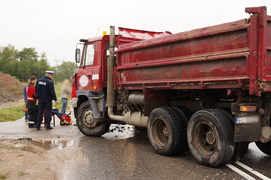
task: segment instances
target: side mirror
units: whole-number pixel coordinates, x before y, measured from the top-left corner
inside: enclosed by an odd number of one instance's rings
[[[75,57],[75,61],[76,63],[80,63],[80,49],[78,47],[76,50]]]

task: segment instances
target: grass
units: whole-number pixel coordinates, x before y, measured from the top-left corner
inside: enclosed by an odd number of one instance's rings
[[[17,95],[18,87],[16,86],[12,86],[10,92],[12,92],[16,95]]]
[[[23,106],[22,104],[21,106],[17,106],[9,108],[5,108],[0,110],[0,122],[13,121],[14,121],[23,117],[24,116],[24,112],[22,111],[21,110]]]
[[[0,179],[6,179],[8,177],[7,173],[2,173],[4,174],[0,174]]]
[[[58,99],[58,103],[60,104],[53,103],[53,107],[58,108],[60,112],[62,105],[62,103],[60,99],[59,100],[61,93],[61,83],[58,83],[54,85],[55,89],[56,96]]]
[[[29,173],[24,172],[20,171],[19,173],[18,171],[18,177],[20,177],[24,175],[28,175]]]
[[[0,149],[5,149],[12,150],[16,149],[16,147],[8,145],[3,146],[5,145],[0,145]]]

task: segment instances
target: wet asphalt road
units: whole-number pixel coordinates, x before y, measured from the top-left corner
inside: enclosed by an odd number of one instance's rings
[[[73,179],[87,180],[91,179],[106,180],[110,179],[114,180],[139,179],[199,179],[258,179],[271,178],[271,157],[264,154],[259,150],[254,143],[250,144],[248,152],[240,162],[227,165],[217,168],[210,168],[197,164],[189,152],[185,154],[175,157],[168,157],[155,154],[148,140],[146,130],[135,130],[132,126],[114,125],[110,127],[113,132],[107,133],[101,137],[95,138],[91,137],[87,137],[80,133],[76,126],[61,127],[58,120],[56,126],[53,130],[47,131],[42,128],[40,132],[33,129],[29,129],[23,119],[13,122],[0,123],[0,137],[7,137],[16,138],[20,137],[45,138],[56,139],[61,138],[66,138],[68,146],[74,146],[84,157],[83,161],[76,161],[71,163],[65,168],[67,172],[63,178],[64,180]],[[50,145],[51,148],[55,146]]]
[[[74,164],[69,166],[77,173],[71,173],[67,176],[71,179],[104,179],[102,180],[111,179],[169,179],[247,179],[229,168],[226,165],[218,168],[211,168],[199,165],[194,160],[190,153],[191,152],[175,157],[167,157],[155,154],[148,140],[146,131],[137,131],[130,133],[134,135],[129,137],[122,136],[123,133],[107,134],[99,138],[93,138],[81,136],[78,139],[76,146],[80,147],[84,154],[89,160],[89,164]],[[266,176],[271,178],[271,158],[265,155],[258,150],[255,144],[251,144],[248,152],[241,162]],[[249,172],[242,169],[235,164],[232,164],[236,167],[247,173],[250,177],[257,179],[261,179],[260,178]]]

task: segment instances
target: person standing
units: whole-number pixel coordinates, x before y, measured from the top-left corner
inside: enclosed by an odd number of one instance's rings
[[[44,110],[45,110],[45,120],[46,130],[49,130],[54,129],[50,126],[51,120],[52,100],[53,100],[58,104],[57,98],[55,93],[54,84],[52,80],[51,79],[53,76],[54,71],[46,71],[45,77],[42,78],[37,81],[35,89],[36,93],[36,96],[39,102],[38,103],[38,115],[37,119],[36,128],[39,132],[40,128],[40,127],[42,120],[42,118]]]
[[[63,82],[61,89],[61,99],[62,103],[61,114],[65,114],[68,102],[68,99],[71,92],[69,85],[70,84],[68,79],[65,79]]]
[[[37,119],[37,115],[36,100],[35,88],[34,84],[36,83],[37,77],[35,76],[31,76],[30,78],[30,82],[27,88],[27,98],[28,112],[29,116],[28,127],[31,128],[35,127],[35,124]]]
[[[75,98],[76,97],[76,93],[75,82],[75,77],[73,74],[70,78],[72,82],[72,87],[71,98]]]
[[[23,92],[24,101],[27,109],[28,106],[27,105],[27,95],[26,91],[28,86],[30,82],[30,79],[28,79],[27,84],[25,87],[24,85]],[[29,118],[28,116],[28,112],[25,112],[25,122],[28,122]]]
[[[71,102],[72,100],[72,99],[76,97],[76,93],[75,82],[75,77],[73,74],[70,78],[72,82],[72,86],[71,97]],[[77,123],[75,123],[74,126],[77,126]]]

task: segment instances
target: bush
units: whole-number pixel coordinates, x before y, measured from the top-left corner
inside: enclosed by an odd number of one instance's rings
[[[19,78],[15,77],[17,76],[12,76],[13,78],[19,81]]]
[[[18,87],[16,86],[12,86],[10,91],[16,95],[17,95],[18,91],[17,93],[18,90]]]

